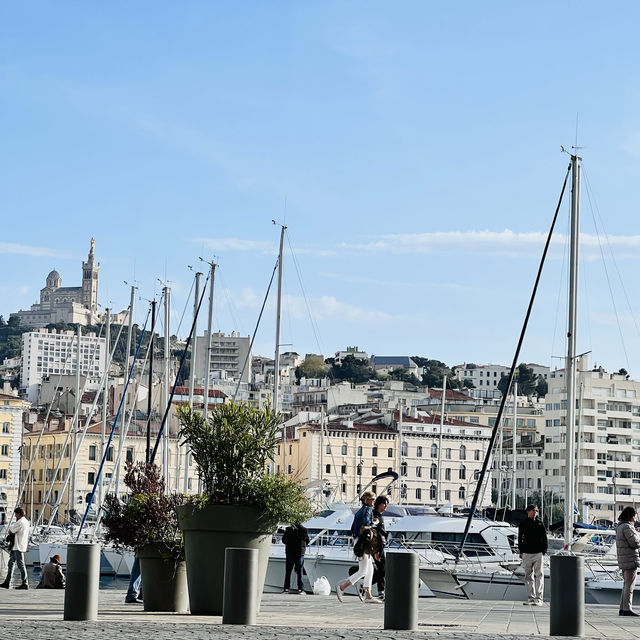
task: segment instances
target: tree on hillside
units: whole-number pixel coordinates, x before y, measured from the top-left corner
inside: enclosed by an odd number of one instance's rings
[[[359,359],[350,354],[342,358],[342,363],[339,365],[334,364],[331,370],[332,377],[336,381],[348,381],[354,383],[363,383],[377,378],[375,371],[368,365],[367,361]]]
[[[295,374],[298,381],[303,377],[308,378],[322,378],[326,376],[329,368],[325,363],[321,355],[310,354],[305,357],[303,362],[297,367],[296,366]]]
[[[518,385],[518,395],[522,395],[531,396],[535,394],[539,376],[534,373],[532,368],[527,366],[525,363],[520,363],[516,371],[514,378]],[[508,375],[502,374],[497,386],[503,395],[508,391],[507,389]]]
[[[442,387],[443,379],[446,374],[447,377],[447,389],[458,389],[462,388],[462,383],[453,377],[453,371],[445,363],[438,360],[425,358],[418,356],[412,356],[411,358],[418,366],[423,368],[424,372],[422,376],[422,384],[434,388]]]
[[[546,380],[545,380],[543,376],[539,375],[535,389],[535,394],[538,399],[545,396],[548,392],[548,384]]]

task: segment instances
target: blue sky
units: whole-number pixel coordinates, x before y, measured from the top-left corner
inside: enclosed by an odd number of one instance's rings
[[[377,355],[419,354],[448,362],[510,363],[542,249],[569,158],[559,150],[578,141],[584,158],[583,233],[578,349],[609,369],[625,367],[640,379],[638,252],[640,236],[636,186],[640,172],[640,72],[637,37],[640,9],[635,2],[440,3],[432,2],[88,2],[6,4],[0,11],[0,92],[1,160],[0,313],[5,315],[36,302],[47,273],[55,267],[68,287],[80,284],[80,265],[93,235],[101,267],[100,301],[103,306],[126,308],[129,282],[137,281],[142,299],[159,294],[158,278],[172,281],[174,332],[184,309],[199,255],[220,262],[214,325],[217,330],[252,333],[275,259],[279,234],[271,219],[287,223],[282,341],[298,352],[332,353],[351,344]],[[554,366],[565,349],[566,237],[557,236],[545,272],[521,359]],[[271,356],[274,342],[273,295],[253,352]],[[563,207],[559,231],[566,234],[569,205]],[[143,320],[145,300],[138,300],[137,320]],[[188,333],[185,319],[178,334]]]

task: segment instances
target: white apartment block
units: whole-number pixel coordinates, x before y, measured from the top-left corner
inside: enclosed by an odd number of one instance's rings
[[[30,332],[25,332],[22,337],[22,353],[21,386],[28,400],[33,403],[37,401],[41,381],[46,377],[53,378],[62,375],[75,375],[79,366],[81,377],[101,378],[104,373],[106,361],[106,341],[92,333],[80,336],[79,344],[76,333],[69,331],[58,332],[41,328]]]
[[[576,387],[577,405],[576,419],[577,459],[576,467],[577,487],[577,506],[583,521],[600,520],[617,521],[619,513],[625,506],[634,506],[640,502],[640,382],[628,379],[623,375],[606,373],[602,368],[587,370],[586,357],[578,367]],[[552,491],[556,498],[563,499],[565,487],[566,387],[565,370],[553,371],[548,381],[549,391],[546,397],[545,452],[545,490]]]
[[[483,365],[465,364],[455,366],[455,377],[459,380],[463,382],[467,380],[474,384],[474,388],[468,389],[468,393],[476,398],[500,398],[502,394],[498,389],[498,385],[500,380],[503,375],[509,375],[510,371],[510,366],[490,364]],[[532,369],[536,376],[540,375],[547,381],[550,374],[549,367],[544,366],[533,363],[527,363],[527,366]]]
[[[250,337],[241,337],[238,332],[233,332],[228,336],[223,333],[211,333],[211,357],[209,371],[209,377],[236,380],[241,377],[242,382],[250,382],[251,370]],[[195,372],[198,381],[204,381],[207,357],[208,337],[206,330],[203,335],[196,338],[195,352],[196,356]]]

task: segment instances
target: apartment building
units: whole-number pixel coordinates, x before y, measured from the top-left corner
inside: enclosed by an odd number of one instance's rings
[[[29,404],[10,391],[9,385],[5,384],[0,396],[0,525],[6,521],[7,516],[16,505],[18,497],[20,474],[20,454],[22,442],[22,414],[28,408]]]
[[[50,330],[42,328],[22,334],[22,354],[21,387],[30,403],[37,402],[41,382],[46,376],[54,380],[61,375],[75,375],[79,366],[81,376],[99,380],[104,373],[106,362],[106,341],[92,333],[78,337],[74,332]]]
[[[207,358],[207,347],[211,346],[209,374],[210,378],[222,378],[233,380],[240,378],[242,382],[248,383],[251,378],[251,368],[250,337],[241,337],[238,332],[233,332],[229,335],[220,332],[212,333],[210,342],[208,338],[209,334],[205,331],[203,335],[196,338],[195,350],[196,356],[196,376],[199,381],[204,381]]]
[[[635,506],[640,500],[640,382],[628,379],[626,375],[606,372],[603,368],[589,369],[585,357],[579,360],[576,384],[577,409],[576,416],[576,450],[577,506],[581,519],[586,521],[597,520],[615,522],[621,510],[627,506]],[[546,397],[545,448],[545,488],[562,499],[565,489],[566,395],[566,379],[564,370],[553,371],[548,381],[549,391]]]

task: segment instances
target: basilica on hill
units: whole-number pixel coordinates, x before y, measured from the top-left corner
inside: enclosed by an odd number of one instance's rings
[[[95,324],[100,320],[102,314],[98,313],[98,280],[100,264],[95,261],[94,251],[95,241],[91,238],[90,249],[87,260],[82,263],[82,286],[70,287],[63,287],[61,275],[54,269],[47,276],[45,285],[40,291],[40,302],[32,305],[30,310],[21,310],[10,315],[19,317],[21,326],[37,328],[53,323],[76,323],[84,326]]]

